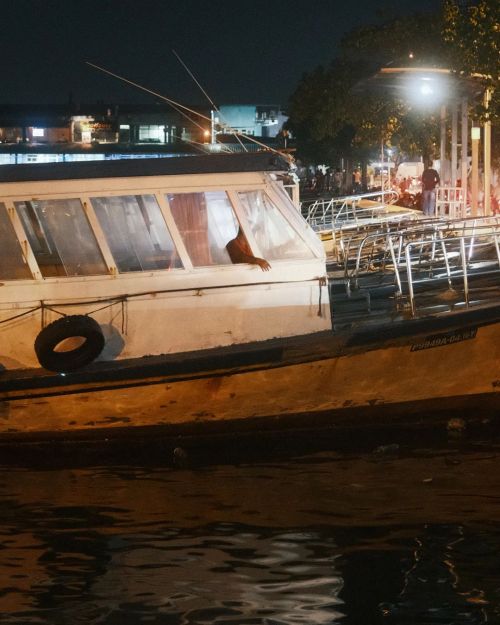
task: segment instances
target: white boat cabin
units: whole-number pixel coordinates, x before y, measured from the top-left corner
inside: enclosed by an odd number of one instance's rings
[[[189,351],[311,333],[331,328],[324,252],[321,242],[293,204],[281,181],[286,173],[282,160],[277,164],[269,154],[183,157],[179,158],[22,166],[5,166],[0,169],[0,368],[11,369],[39,367],[33,344],[42,329],[63,315],[88,315],[97,321],[104,335],[105,345],[97,360],[111,360]],[[269,272],[256,264],[232,262],[226,246],[242,230],[253,256],[269,262]]]

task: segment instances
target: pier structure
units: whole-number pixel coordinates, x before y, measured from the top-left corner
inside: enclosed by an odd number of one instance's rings
[[[489,191],[491,183],[491,122],[486,119],[481,130],[477,123],[472,121],[469,113],[470,101],[481,99],[486,109],[491,98],[491,92],[483,87],[480,81],[481,75],[467,78],[455,75],[450,69],[430,67],[385,67],[363,85],[370,89],[394,87],[405,100],[417,104],[430,111],[439,112],[440,122],[440,143],[439,150],[441,185],[438,191],[436,206],[437,216],[447,214],[454,218],[470,216],[492,215],[491,199]],[[482,185],[484,192],[484,200],[481,208],[479,200],[480,190],[479,153],[481,134],[483,147],[483,168]],[[471,163],[470,191],[468,187],[469,158]],[[448,136],[448,124],[451,124],[451,132]]]

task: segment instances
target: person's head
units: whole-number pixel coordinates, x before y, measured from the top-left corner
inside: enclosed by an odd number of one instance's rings
[[[427,168],[430,168],[428,169],[432,168],[433,164],[433,161],[431,160],[430,159],[427,163]]]

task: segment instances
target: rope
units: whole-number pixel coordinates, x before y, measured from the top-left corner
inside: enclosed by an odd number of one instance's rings
[[[326,286],[327,282],[326,283],[326,278],[323,276],[318,279],[319,289],[319,294],[318,311],[317,315],[318,317],[322,317],[322,287]]]
[[[57,308],[41,300],[40,305],[8,318],[0,320],[0,325],[34,313],[41,309],[42,313],[42,327],[45,327],[45,311],[49,310],[61,316],[65,316],[67,314],[58,309],[63,308],[81,306],[88,306],[94,304],[106,304],[88,311],[86,315],[91,315],[111,307],[116,304],[121,304],[122,308],[122,330],[126,334],[127,318],[127,313],[125,304],[131,299],[141,297],[148,295],[153,296],[170,293],[178,293],[193,292],[198,296],[204,291],[227,288],[227,285],[213,286],[203,287],[202,289],[190,287],[191,288],[153,290],[121,295],[102,299],[88,300],[79,300],[57,304]],[[231,285],[232,288],[239,288],[255,286],[266,286],[274,284],[290,284],[290,281],[275,281],[273,282],[261,282],[235,285]],[[322,291],[321,287],[326,285],[326,280],[324,276],[319,279],[320,288],[319,309],[318,315],[321,316],[321,295]],[[296,280],[291,282],[315,282],[319,278],[313,278],[309,280]]]
[[[2,323],[6,323],[10,321],[15,320],[24,316],[26,316],[41,309],[41,306],[36,307],[24,312],[2,320],[0,320],[0,324]]]

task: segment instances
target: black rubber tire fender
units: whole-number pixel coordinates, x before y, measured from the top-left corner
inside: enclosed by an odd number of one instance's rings
[[[40,365],[46,369],[57,372],[68,372],[77,370],[94,361],[101,352],[105,343],[105,339],[99,324],[93,318],[83,315],[68,315],[53,322],[40,331],[34,343],[34,348]],[[65,339],[80,337],[84,339],[83,343],[74,349],[67,351],[56,351],[57,346]]]

